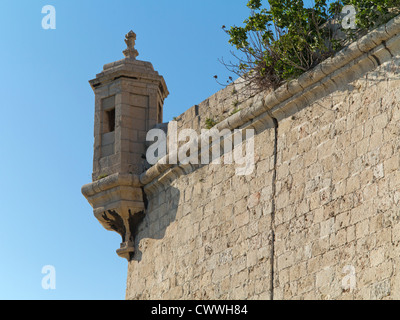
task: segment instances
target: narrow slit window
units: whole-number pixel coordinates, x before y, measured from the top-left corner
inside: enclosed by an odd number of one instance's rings
[[[115,130],[115,108],[112,109],[106,112],[106,117],[107,131],[110,132],[114,132]]]
[[[163,117],[162,113],[163,109],[162,111],[162,107],[159,103],[158,108],[158,123],[162,123]]]

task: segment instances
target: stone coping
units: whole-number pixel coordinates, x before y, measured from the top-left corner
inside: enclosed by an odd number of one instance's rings
[[[140,182],[138,175],[130,174],[121,174],[117,173],[98,180],[91,183],[87,184],[82,187],[82,194],[87,198],[95,196],[99,193],[112,189],[119,186],[124,186],[139,187],[144,186]]]
[[[273,126],[272,118],[280,120],[296,112],[315,101],[331,93],[340,86],[355,80],[367,72],[372,70],[392,57],[394,53],[400,52],[400,16],[397,16],[387,23],[369,33],[321,63],[311,70],[303,74],[299,78],[286,83],[274,91],[267,94],[262,92],[246,101],[243,109],[214,126],[219,131],[226,129],[232,130],[237,129],[258,129],[266,124]],[[159,162],[139,176],[133,175],[113,175],[83,187],[82,192],[86,194],[114,186],[117,181],[122,181],[138,187],[143,187],[151,193],[157,190],[159,184],[169,184],[182,173],[192,171],[192,165],[185,165],[163,164],[166,160],[162,158]],[[201,136],[199,140],[205,138]]]

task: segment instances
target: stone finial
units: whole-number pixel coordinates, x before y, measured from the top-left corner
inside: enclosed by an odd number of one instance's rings
[[[123,55],[124,54],[126,58],[131,58],[136,59],[136,58],[139,54],[137,50],[135,48],[136,35],[132,30],[127,34],[125,36],[125,42],[127,46],[127,49],[123,51]]]

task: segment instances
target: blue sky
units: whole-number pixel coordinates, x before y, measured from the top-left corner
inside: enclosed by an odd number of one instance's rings
[[[82,1],[70,0],[1,0],[0,5],[0,32],[1,36],[0,65],[1,69],[0,86],[1,125],[0,190],[1,215],[0,230],[0,299],[124,299],[127,270],[127,263],[114,253],[121,240],[119,236],[102,228],[93,215],[91,207],[81,193],[81,185],[91,182],[94,110],[94,95],[87,81],[101,71],[104,64],[123,58],[124,36],[132,28],[137,34],[138,59],[149,61],[164,77],[171,93],[165,104],[165,122],[170,120],[222,88],[212,78],[216,73],[222,77],[230,75],[218,61],[219,57],[230,58],[228,39],[221,26],[241,23],[248,14],[244,1],[220,0],[185,1],[89,0]],[[56,10],[56,30],[43,30],[41,23],[44,16],[41,11],[44,5],[53,5]],[[54,265],[56,272],[56,290],[44,290],[41,285],[44,275],[40,272],[45,265]]]

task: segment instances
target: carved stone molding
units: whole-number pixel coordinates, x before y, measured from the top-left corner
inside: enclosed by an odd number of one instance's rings
[[[142,189],[138,184],[138,180],[137,176],[128,174],[115,174],[84,186],[82,189],[82,193],[86,198],[93,208],[94,215],[106,230],[114,231],[120,234],[122,239],[121,247],[116,251],[119,256],[125,258],[129,261],[133,258],[134,250],[134,236],[137,225],[140,223],[144,215],[145,206]]]

